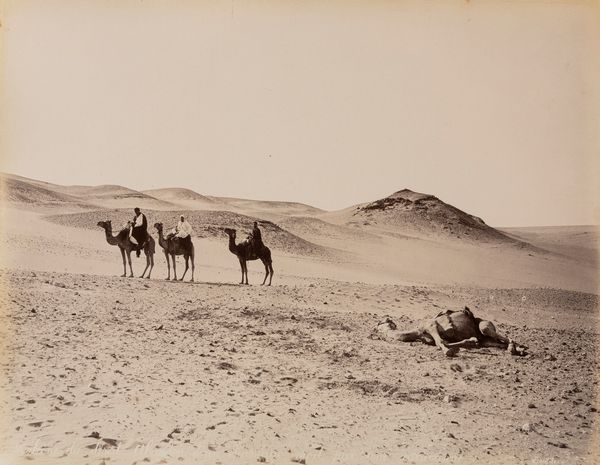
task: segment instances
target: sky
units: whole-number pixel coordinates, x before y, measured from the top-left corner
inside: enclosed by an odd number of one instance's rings
[[[133,188],[186,187],[203,194],[257,199],[297,201],[331,210],[378,199],[404,188],[434,195],[496,226],[600,224],[600,9],[595,1],[488,1],[484,2],[336,1],[121,1],[8,0],[3,3],[0,29],[2,49],[0,129],[1,171],[61,184],[118,184]]]

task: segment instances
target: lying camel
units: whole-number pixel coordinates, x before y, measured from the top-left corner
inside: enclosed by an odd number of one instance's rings
[[[493,347],[506,349],[512,355],[525,355],[527,347],[519,345],[512,340],[498,334],[494,325],[491,321],[484,320],[475,317],[467,306],[463,310],[459,311],[446,310],[437,314],[433,319],[427,320],[416,329],[398,333],[396,324],[388,317],[377,325],[373,335],[381,339],[408,342],[420,341],[430,345],[435,345],[441,349],[446,356],[455,356],[460,348]]]

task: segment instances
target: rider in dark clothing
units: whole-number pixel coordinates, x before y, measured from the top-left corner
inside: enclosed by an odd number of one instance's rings
[[[132,221],[133,223],[131,235],[135,238],[138,244],[136,251],[136,256],[139,257],[140,256],[140,252],[148,236],[147,227],[147,220],[144,214],[137,207],[134,209],[135,215]]]
[[[258,227],[257,222],[254,222],[254,224],[252,232],[252,247],[255,253],[259,253],[263,247],[264,245],[262,241],[262,237],[260,229]]]

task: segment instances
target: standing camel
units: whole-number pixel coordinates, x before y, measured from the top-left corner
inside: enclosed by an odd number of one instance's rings
[[[253,251],[251,243],[247,241],[237,244],[235,243],[236,235],[236,229],[224,228],[224,232],[229,236],[229,251],[238,257],[240,263],[242,274],[242,280],[240,284],[248,284],[248,280],[247,261],[252,260],[260,259],[264,265],[266,273],[262,285],[266,284],[267,277],[269,277],[269,287],[271,284],[272,278],[274,273],[272,263],[271,251],[268,247],[264,246],[256,253]]]
[[[192,276],[190,282],[194,282],[194,272],[195,268],[194,259],[194,246],[190,238],[189,245],[180,240],[165,239],[163,235],[163,223],[155,223],[154,226],[158,231],[159,245],[163,248],[168,267],[168,276],[165,280],[170,280],[170,263],[169,256],[170,256],[173,264],[174,280],[177,280],[176,269],[176,255],[183,255],[185,260],[186,267],[183,275],[180,279],[182,282],[189,268],[189,259],[191,259]]]
[[[127,273],[126,270],[126,260],[125,256],[127,256],[127,261],[129,265],[130,273],[129,277],[133,277],[133,274],[131,260],[131,252],[136,250],[136,246],[130,241],[128,229],[123,229],[115,236],[112,235],[112,229],[111,220],[100,221],[96,224],[105,230],[106,240],[110,245],[117,245],[119,248],[122,256],[124,271],[124,273],[120,276],[125,277]],[[144,246],[144,253],[146,257],[146,267],[140,278],[143,278],[149,267],[149,271],[147,277],[149,279],[154,265],[155,241],[149,234]]]

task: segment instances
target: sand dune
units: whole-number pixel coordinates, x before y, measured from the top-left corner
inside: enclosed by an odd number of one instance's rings
[[[380,236],[375,232],[367,232],[360,229],[346,226],[329,223],[321,219],[312,217],[292,216],[282,220],[279,224],[286,229],[302,237],[308,238],[313,242],[336,248],[347,250],[355,250],[360,247],[357,241],[367,241],[370,243],[377,243],[381,242]]]
[[[144,190],[143,193],[177,206],[178,209],[195,210],[223,210],[227,209],[227,205],[214,198],[203,195],[189,189],[183,188],[163,188],[161,189]]]
[[[224,197],[212,197],[212,199],[226,204],[229,208],[239,212],[243,212],[249,215],[262,217],[274,221],[279,221],[284,218],[291,216],[311,216],[323,213],[323,210],[304,204],[296,202],[272,201],[268,201],[244,199]]]
[[[30,179],[9,174],[3,174],[4,185],[3,194],[7,202],[11,203],[18,202],[26,205],[31,208],[36,207],[42,208],[66,206],[68,205],[78,209],[86,209],[135,207],[168,210],[179,208],[175,204],[162,200],[157,199],[151,196],[123,186],[115,185],[85,186],[63,186]]]
[[[184,188],[162,188],[160,189],[143,190],[142,192],[153,197],[163,200],[175,202],[183,200],[191,200],[209,203],[213,203],[213,200],[192,190]]]
[[[24,208],[41,210],[46,209],[57,209],[78,210],[92,208],[92,205],[77,197],[64,193],[59,192],[51,188],[53,185],[44,185],[40,183],[31,183],[10,175],[2,175],[0,181],[2,184],[2,197],[0,201],[20,206]]]
[[[170,211],[144,210],[149,222],[149,229],[151,233],[156,234],[153,224],[160,221],[168,231],[177,224],[180,215],[184,215],[192,226],[196,237],[213,238],[226,238],[223,228],[232,228],[238,230],[237,243],[245,240],[255,221],[259,222],[265,243],[275,249],[300,255],[312,255],[323,258],[329,255],[335,255],[335,250],[312,243],[291,233],[271,222],[257,218],[226,211],[182,210]],[[109,211],[96,211],[64,215],[52,215],[45,218],[49,221],[71,227],[90,229],[98,230],[97,222],[101,220],[112,220],[115,234],[132,216],[132,212],[128,210],[111,210]]]
[[[25,177],[10,173],[0,172],[0,178],[14,179],[26,183],[35,185],[50,190],[54,191],[58,191],[63,187],[57,184],[51,183],[44,181]]]
[[[600,234],[598,226],[559,226],[557,227],[537,227],[515,228],[503,228],[502,230],[508,234],[520,240],[525,241],[538,247],[562,255],[574,258],[582,262],[593,264],[597,264],[600,241]]]
[[[339,223],[364,227],[375,227],[385,230],[399,231],[408,234],[420,236],[430,236],[473,241],[493,241],[514,242],[512,238],[485,224],[483,220],[444,202],[432,195],[414,192],[408,189],[404,189],[382,199],[348,208],[341,211],[321,216],[322,219],[329,220]]]
[[[167,201],[156,198],[144,193],[118,185],[102,185],[98,186],[70,186],[62,187],[65,191],[84,199],[89,202],[97,206],[104,208],[114,208],[135,207],[168,210],[174,209],[178,207],[177,205]]]

